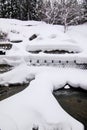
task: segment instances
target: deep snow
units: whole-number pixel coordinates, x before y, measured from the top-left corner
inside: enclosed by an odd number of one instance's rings
[[[83,88],[86,89],[87,83],[86,79],[87,73],[87,71],[86,71],[79,69],[71,69],[67,68],[65,69],[61,68],[47,67],[29,67],[24,64],[19,66],[10,72],[8,72],[0,76],[1,81],[0,83],[2,84],[17,83],[21,83],[27,81],[25,80],[35,76],[35,80],[33,80],[27,88],[23,91],[5,100],[0,102],[1,121],[0,122],[3,129],[9,130],[12,126],[12,129],[17,130],[15,129],[24,130],[32,129],[33,125],[37,125],[42,130],[52,130],[56,129],[71,130],[77,130],[75,129],[83,130],[83,126],[64,111],[57,102],[55,98],[53,97],[52,93],[54,89],[58,89],[62,87],[67,83],[71,85],[71,86],[78,87],[78,86]],[[10,123],[8,123],[8,129],[6,128],[4,120],[5,119],[7,123],[8,120]],[[9,120],[11,119],[11,122]]]
[[[66,34],[63,31],[63,27],[55,25],[50,25],[43,22],[28,21],[24,21],[4,19],[0,19],[0,30],[4,31],[4,32],[8,33],[8,39],[11,41],[22,40],[22,43],[10,43],[13,45],[11,50],[7,51],[5,56],[0,56],[0,64],[9,64],[14,65],[14,69],[10,71],[0,75],[0,84],[7,85],[11,83],[20,83],[27,82],[27,79],[36,77],[25,90],[11,97],[0,102],[0,129],[3,130],[31,130],[33,126],[38,127],[39,125],[40,130],[83,130],[83,125],[79,122],[73,118],[63,110],[56,100],[52,94],[53,90],[58,89],[62,87],[67,84],[69,84],[74,87],[80,87],[87,90],[87,70],[65,67],[67,68],[59,67],[61,68],[55,67],[51,67],[41,66],[32,66],[29,61],[32,59],[35,65],[37,60],[39,59],[41,64],[45,60],[50,61],[51,60],[55,60],[55,62],[62,60],[63,62],[68,60],[70,62],[76,61],[78,63],[87,63],[87,44],[86,46],[87,40],[87,24],[76,26],[70,26]],[[43,51],[45,50],[51,50],[53,49],[63,49],[74,52],[74,54],[44,54]],[[38,54],[32,54],[27,51],[32,51],[39,50],[37,49],[43,50]],[[33,34],[37,34],[37,38],[31,41],[28,40]]]
[[[11,41],[23,41],[20,43],[11,43],[12,45],[12,49],[8,51],[6,51],[6,58],[1,57],[0,63],[4,63],[9,62],[9,58],[11,63],[11,60],[13,64],[17,63],[18,61],[18,64],[21,63],[21,59],[23,63],[23,60],[27,61],[26,60],[28,59],[27,63],[32,57],[32,61],[35,62],[35,59],[44,60],[44,59],[49,61],[50,63],[49,59],[53,60],[54,59],[60,61],[58,60],[62,59],[62,61],[72,61],[76,60],[77,63],[87,63],[87,28],[87,24],[85,24],[77,26],[71,26],[69,27],[67,32],[65,33],[64,34],[63,26],[51,25],[47,24],[43,22],[27,21],[12,20],[6,19],[0,19],[0,30],[4,31],[4,32],[8,33],[8,39]],[[71,54],[68,53],[59,55],[57,54],[46,54],[42,52],[48,50],[63,50],[71,52],[74,52],[74,54],[71,53]],[[38,54],[35,54],[33,55],[27,51],[34,51],[38,50],[41,50],[43,51]],[[34,34],[38,35],[37,36],[37,38],[31,41],[29,41],[29,38]],[[13,59],[12,61],[11,55],[15,57],[15,63]],[[19,61],[18,59],[19,56]]]

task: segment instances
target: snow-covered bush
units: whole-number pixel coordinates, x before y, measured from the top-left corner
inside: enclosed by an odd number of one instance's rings
[[[8,35],[6,32],[0,31],[0,40],[6,40]]]
[[[17,31],[14,29],[11,30],[12,33],[19,34],[19,31]]]

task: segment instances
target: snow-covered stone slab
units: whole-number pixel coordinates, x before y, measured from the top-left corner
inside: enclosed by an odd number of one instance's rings
[[[48,51],[48,52],[53,50],[54,51],[58,50],[61,51],[65,51],[71,53],[69,52],[74,53],[80,53],[82,50],[79,46],[72,44],[73,45],[69,44],[62,44],[61,46],[61,43],[57,45],[56,43],[56,46],[54,42],[54,44],[49,44],[49,45],[45,43],[46,44],[38,44],[34,45],[36,44],[31,44],[27,47],[27,51],[32,52],[40,50],[43,52]]]

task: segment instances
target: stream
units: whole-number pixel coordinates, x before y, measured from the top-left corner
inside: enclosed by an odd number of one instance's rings
[[[85,128],[85,130],[87,130],[87,91],[83,90],[79,88],[78,89],[76,88],[64,89],[64,88],[62,89],[57,90],[59,91],[54,91],[53,94],[57,100],[64,110],[68,113],[73,117],[84,124]]]
[[[9,65],[5,64],[0,64],[0,74],[6,72],[10,71],[10,69],[11,71],[13,67]]]

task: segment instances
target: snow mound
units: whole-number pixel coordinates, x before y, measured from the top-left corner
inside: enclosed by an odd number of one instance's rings
[[[5,19],[0,19],[0,30],[8,34],[10,40],[22,40],[20,44],[12,43],[12,49],[6,52],[6,56],[0,56],[0,63],[6,63],[14,65],[14,69],[10,71],[0,75],[0,85],[5,84],[7,85],[13,83],[22,83],[27,82],[27,79],[31,78],[35,78],[25,90],[11,97],[0,102],[0,130],[32,130],[33,127],[38,127],[42,130],[82,130],[84,129],[83,125],[68,114],[63,110],[52,94],[53,90],[55,90],[63,87],[67,84],[76,88],[79,87],[83,89],[87,90],[87,70],[69,68],[57,67],[52,67],[40,66],[38,67],[30,65],[31,59],[34,63],[39,61],[52,62],[52,64],[54,59],[57,64],[62,60],[61,63],[65,62],[66,63],[70,62],[77,63],[87,63],[87,44],[86,46],[87,40],[87,25],[73,26],[69,27],[68,31],[65,33],[63,33],[63,26],[52,25],[46,24],[42,22],[30,21],[25,21]],[[70,52],[79,53],[77,54],[55,55],[43,54],[42,52],[46,51],[57,50],[55,49],[64,50]],[[27,52],[36,50],[40,50],[43,51],[39,54],[33,54]],[[29,39],[33,34],[37,34],[37,37],[31,41]]]
[[[37,45],[33,44],[32,44],[27,47],[27,51],[31,52],[36,51],[43,51],[41,52],[48,51],[52,51],[53,49],[53,51],[57,50],[62,51],[63,50],[68,52],[79,53],[82,51],[80,47],[76,45],[72,44],[64,44],[66,43],[62,44],[61,43],[57,45],[56,43],[56,46],[54,42],[54,44],[49,44],[49,46],[46,42],[45,44],[35,44]]]

